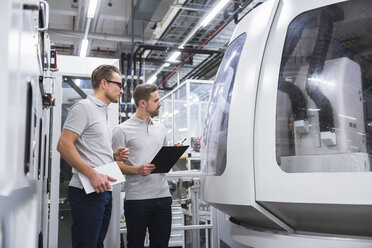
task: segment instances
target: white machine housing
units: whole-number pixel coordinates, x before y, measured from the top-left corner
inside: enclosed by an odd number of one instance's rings
[[[214,159],[217,153],[207,153],[205,143],[205,135],[203,139],[202,151],[204,156],[202,159],[202,168],[206,175],[202,180],[202,195],[204,200],[233,217],[241,221],[251,221],[255,226],[279,230],[285,230],[290,232],[293,230],[280,220],[268,212],[255,201],[255,185],[253,160],[254,154],[253,144],[252,140],[254,128],[254,122],[255,102],[257,87],[256,83],[259,78],[259,72],[266,41],[270,28],[270,24],[274,16],[279,0],[273,0],[263,4],[264,7],[259,7],[254,10],[241,21],[234,34],[231,40],[233,41],[243,33],[247,33],[245,43],[250,45],[245,45],[242,49],[239,64],[234,75],[229,75],[232,79],[235,75],[235,84],[230,103],[228,126],[226,166],[221,175],[215,177],[216,171],[222,171],[222,169],[216,169],[214,165],[208,166],[205,163],[210,159]],[[212,131],[213,138],[218,138],[222,135]],[[222,62],[219,70],[226,70]],[[212,90],[212,100],[215,90]],[[211,114],[207,113],[207,118]],[[213,102],[210,102],[210,107]],[[211,140],[211,145],[214,145]]]
[[[204,175],[202,182],[202,196],[204,200],[230,216],[233,222],[231,232],[232,237],[237,241],[252,247],[294,247],[372,247],[372,199],[370,190],[372,186],[372,174],[369,170],[363,103],[360,69],[356,63],[346,58],[326,58],[322,76],[337,80],[337,90],[327,91],[326,85],[320,86],[332,104],[336,131],[320,134],[315,111],[309,113],[309,119],[295,124],[298,133],[294,135],[295,150],[285,141],[280,141],[280,137],[289,140],[282,132],[288,132],[288,118],[290,112],[276,110],[290,105],[287,96],[278,90],[279,74],[281,66],[284,46],[289,25],[299,15],[333,4],[349,4],[342,19],[368,26],[372,12],[369,8],[368,1],[362,0],[345,1],[335,0],[315,0],[311,1],[285,0],[268,0],[253,10],[240,21],[231,39],[230,47],[239,36],[246,34],[245,43],[239,59],[231,92],[231,101],[226,101],[226,110],[219,112],[228,118],[226,148],[220,147],[219,152],[226,152],[224,167],[220,170],[213,168],[211,161],[217,156],[217,150],[212,149],[218,140],[213,138],[216,132],[210,133],[210,128],[217,124],[207,118],[202,147],[202,164]],[[208,113],[213,117],[215,105],[220,103],[213,94],[219,94],[221,89],[219,75],[230,66],[223,61],[220,66],[210,103]],[[335,27],[345,38],[351,30],[339,28],[335,23]],[[298,77],[291,83],[304,84],[305,78]],[[280,126],[284,130],[278,130],[278,123],[281,119],[287,122]],[[307,99],[309,103],[307,108],[316,109],[311,100]],[[298,169],[301,162],[306,164],[303,169]],[[284,166],[293,173],[283,171]],[[344,72],[335,73],[334,68]],[[336,168],[338,161],[342,169]],[[367,12],[358,15],[357,11]],[[356,9],[348,13],[347,9]],[[327,73],[332,67],[333,73]]]
[[[0,243],[2,247],[48,247],[49,227],[49,186],[50,180],[49,176],[51,141],[51,121],[52,107],[45,107],[42,91],[42,86],[52,88],[53,74],[49,69],[49,57],[42,63],[44,56],[43,51],[48,51],[50,43],[40,43],[47,35],[46,30],[47,24],[46,17],[42,22],[39,18],[48,16],[48,5],[45,1],[33,0],[22,1],[16,0],[5,0],[0,2],[0,8],[2,12],[2,19],[0,26],[3,33],[0,38],[0,46],[2,57],[0,64],[0,70],[2,77],[2,89],[0,93],[0,114],[2,119],[0,123],[0,221]]]

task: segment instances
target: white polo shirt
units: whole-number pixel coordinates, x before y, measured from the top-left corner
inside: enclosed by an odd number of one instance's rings
[[[64,129],[72,131],[79,135],[79,137],[74,144],[82,159],[88,163],[93,168],[109,163],[114,162],[112,147],[112,134],[108,124],[108,105],[93,96],[88,96],[88,98],[80,101],[72,106],[63,127]],[[80,188],[84,188],[83,187],[75,169],[72,169],[73,174],[69,186]]]
[[[129,119],[121,124],[113,130],[112,143],[112,147],[115,151],[119,147],[124,147],[129,148],[130,153],[128,161],[124,161],[126,164],[134,166],[140,166],[151,161],[164,144],[166,146],[166,130],[163,125],[151,121],[148,124],[145,120],[141,120],[134,115]],[[157,173],[146,176],[136,175],[127,175],[124,187],[127,200],[138,200],[159,198],[171,196],[166,178],[166,174],[162,173]]]

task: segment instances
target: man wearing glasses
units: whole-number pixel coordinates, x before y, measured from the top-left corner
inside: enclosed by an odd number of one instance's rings
[[[103,174],[97,173],[93,168],[106,164],[127,159],[129,155],[128,149],[120,147],[113,152],[111,143],[112,137],[111,131],[108,124],[108,106],[111,102],[117,103],[123,93],[120,71],[112,65],[101,65],[93,71],[91,78],[94,94],[72,106],[70,110],[63,128],[58,144],[57,149],[65,160],[72,168],[73,175],[69,184],[68,195],[72,216],[72,247],[103,247],[103,243],[108,229],[111,215],[112,199],[109,181],[114,181],[115,179]],[[150,164],[145,164],[137,168],[118,162],[119,167],[124,174],[137,175],[149,175],[155,166]],[[87,195],[84,190],[78,175],[78,171],[87,176],[96,192]]]

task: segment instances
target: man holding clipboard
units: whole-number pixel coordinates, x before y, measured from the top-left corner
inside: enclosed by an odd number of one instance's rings
[[[153,173],[145,177],[134,175],[127,175],[124,187],[126,194],[126,198],[124,204],[124,213],[126,217],[128,248],[140,248],[144,247],[144,238],[148,227],[150,238],[150,247],[168,247],[171,229],[171,218],[172,220],[171,208],[172,200],[165,173]],[[152,160],[163,146],[167,144],[166,139],[166,130],[164,126],[153,122],[151,117],[158,116],[161,105],[157,86],[153,84],[141,84],[136,87],[134,91],[133,97],[137,107],[134,115],[128,120],[116,127],[113,132],[113,149],[120,147],[124,147],[129,148],[130,154],[128,160],[124,161],[127,165],[137,166]]]

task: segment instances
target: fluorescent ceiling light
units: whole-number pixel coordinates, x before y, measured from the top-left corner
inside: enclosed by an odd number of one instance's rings
[[[221,11],[230,0],[221,0],[209,13],[206,17],[200,24],[201,27],[203,27],[207,26],[212,19]]]
[[[93,18],[95,14],[97,6],[97,4],[98,0],[90,0],[89,3],[88,12],[87,17],[89,18]]]
[[[183,41],[178,48],[181,49],[183,49],[185,44],[191,39],[198,30],[200,27],[200,25],[196,25],[188,35]]]
[[[181,53],[180,51],[176,51],[172,53],[170,57],[169,57],[167,61],[173,62],[177,62],[177,60],[176,60]]]
[[[164,63],[150,78],[146,83],[146,84],[150,84],[155,82],[157,78],[157,76],[161,71],[164,67],[166,67],[170,65],[169,63]]]
[[[87,50],[89,42],[88,39],[83,39],[81,45],[80,53],[80,57],[85,57],[87,53]]]
[[[146,83],[147,84],[151,84],[155,82],[157,78],[156,75],[154,75],[151,77],[150,78]]]

